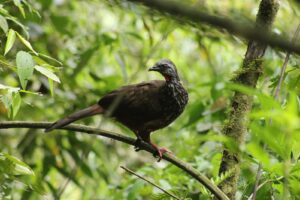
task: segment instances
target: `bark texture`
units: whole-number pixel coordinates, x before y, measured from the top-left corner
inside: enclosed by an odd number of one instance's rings
[[[244,136],[246,132],[248,122],[247,115],[251,109],[252,105],[252,96],[236,91],[232,100],[231,106],[228,118],[223,130],[224,134],[235,139],[240,146],[244,141]],[[268,45],[255,41],[249,41],[247,51],[241,68],[233,82],[246,86],[255,88],[258,80],[262,72],[262,58]],[[226,149],[224,150],[219,172],[220,174],[230,172],[231,175],[219,185],[220,189],[231,199],[235,199],[237,189],[237,185],[240,173],[240,165],[239,167],[240,159],[238,153],[231,152]],[[262,0],[259,7],[256,22],[256,28],[261,31],[269,32],[274,20],[279,7],[279,3],[278,0]]]

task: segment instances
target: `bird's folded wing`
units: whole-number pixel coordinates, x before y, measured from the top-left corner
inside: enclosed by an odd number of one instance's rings
[[[98,104],[107,110],[110,106],[115,108],[113,112],[116,115],[128,115],[129,112],[133,115],[142,117],[149,120],[156,118],[162,114],[162,107],[160,103],[159,97],[161,88],[165,85],[165,81],[152,81],[148,82],[144,82],[139,84],[125,86],[117,90],[111,92],[106,95],[100,99]]]

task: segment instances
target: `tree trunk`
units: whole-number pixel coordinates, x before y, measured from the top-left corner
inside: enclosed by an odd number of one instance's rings
[[[247,115],[251,109],[252,105],[252,96],[236,91],[233,97],[227,123],[225,125],[223,131],[224,134],[235,139],[240,146],[244,141],[244,137],[248,122]],[[268,45],[254,41],[249,41],[247,50],[241,70],[235,78],[234,83],[242,84],[242,85],[254,88],[256,87],[257,81],[262,72],[262,58]],[[220,167],[219,174],[230,172],[230,176],[222,182],[219,186],[230,199],[235,199],[240,171],[240,158],[238,154],[225,149],[223,153],[222,161]],[[270,31],[272,25],[279,7],[278,0],[262,0],[258,12],[256,22],[256,28],[266,32]]]

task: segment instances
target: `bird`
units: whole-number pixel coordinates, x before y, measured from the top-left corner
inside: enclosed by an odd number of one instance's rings
[[[155,155],[159,157],[159,162],[162,158],[163,154],[170,151],[164,147],[160,148],[155,144],[151,142],[150,134],[155,131],[164,128],[174,121],[184,110],[187,104],[189,99],[187,90],[183,86],[180,81],[175,64],[170,59],[161,59],[152,66],[148,71],[152,71],[159,72],[164,78],[164,80],[154,80],[123,86],[106,94],[95,104],[82,110],[76,112],[55,122],[45,129],[45,133],[56,129],[61,128],[73,122],[81,119],[99,114],[109,117],[129,128],[136,136],[135,149],[140,150],[139,145],[141,141],[143,141],[151,145],[156,151]]]

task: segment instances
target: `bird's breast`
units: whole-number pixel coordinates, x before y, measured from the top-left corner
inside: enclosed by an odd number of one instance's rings
[[[169,124],[170,123],[176,119],[183,111],[188,101],[188,94],[181,84],[180,83],[174,84],[168,84],[163,88],[161,98],[161,102],[163,110],[163,114],[165,119],[165,123]]]

